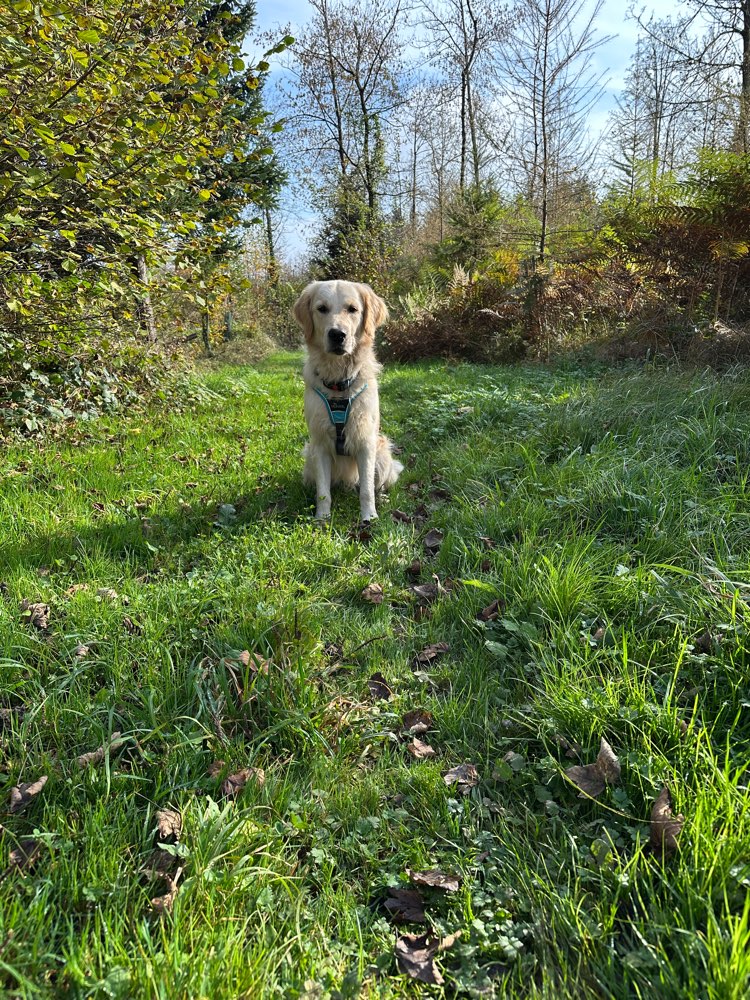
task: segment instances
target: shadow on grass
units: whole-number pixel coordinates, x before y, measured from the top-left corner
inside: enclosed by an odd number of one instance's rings
[[[197,540],[217,533],[227,536],[240,533],[250,525],[267,522],[270,531],[278,531],[301,519],[312,519],[314,496],[304,485],[300,475],[280,475],[272,485],[264,485],[231,498],[204,497],[192,504],[165,504],[143,512],[143,517],[123,516],[119,518],[101,519],[97,522],[35,535],[32,539],[5,545],[0,556],[0,573],[11,575],[23,570],[37,571],[44,567],[61,566],[82,559],[100,558],[126,561],[131,572],[147,572],[165,561],[165,556],[177,556]]]

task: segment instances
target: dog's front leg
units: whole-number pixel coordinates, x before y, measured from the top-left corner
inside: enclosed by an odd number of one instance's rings
[[[359,477],[360,515],[362,521],[366,522],[377,518],[375,503],[375,447],[374,442],[372,447],[361,450],[357,455],[357,461]]]
[[[331,512],[331,481],[332,459],[329,453],[321,448],[315,450],[314,463],[314,472],[316,487],[316,520],[322,520],[329,519]]]

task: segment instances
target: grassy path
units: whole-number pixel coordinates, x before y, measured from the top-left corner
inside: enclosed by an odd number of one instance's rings
[[[570,998],[744,998],[750,988],[750,800],[747,789],[750,725],[747,618],[750,583],[750,378],[640,371],[424,366],[388,369],[383,390],[385,429],[403,448],[406,471],[367,540],[355,536],[356,497],[337,496],[330,529],[315,528],[300,477],[303,432],[298,356],[278,354],[261,368],[204,376],[199,403],[181,413],[138,414],[79,428],[72,444],[27,445],[0,457],[0,794],[5,812],[0,843],[0,981],[5,997],[164,998],[476,996]],[[396,923],[385,904],[392,890],[412,888],[407,872],[435,869],[460,878],[457,890],[419,889],[435,936],[463,933],[433,960],[445,988],[402,975],[394,957],[395,938],[427,927]],[[594,761],[604,736],[619,759],[622,774],[595,799],[579,797],[564,770]],[[666,782],[684,822],[673,857],[646,848],[652,805]],[[425,760],[411,756],[403,718],[414,709],[431,714],[418,738],[437,752]],[[445,772],[462,763],[476,766],[478,785],[445,784]],[[157,835],[158,810],[181,814],[180,836]],[[437,552],[426,554],[422,537],[433,527],[444,533]],[[439,582],[436,595],[419,598],[411,586]],[[384,590],[379,605],[361,596],[373,582]],[[11,787],[21,787],[21,808],[10,813]],[[76,758],[105,747],[92,763]]]

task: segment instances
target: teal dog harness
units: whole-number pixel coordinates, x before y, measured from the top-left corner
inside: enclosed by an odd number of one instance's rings
[[[345,428],[352,404],[366,388],[368,384],[364,383],[362,387],[351,397],[335,398],[329,398],[319,388],[313,387],[318,396],[323,400],[326,406],[330,420],[335,430],[336,436],[336,455],[345,455]],[[349,379],[341,383],[324,383],[326,387],[338,391],[346,390],[355,379]]]

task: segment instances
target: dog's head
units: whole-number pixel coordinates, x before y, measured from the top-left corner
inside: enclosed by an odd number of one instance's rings
[[[334,355],[354,355],[359,348],[371,345],[375,332],[388,318],[387,308],[383,300],[366,284],[337,280],[313,282],[306,287],[295,304],[293,311],[295,318],[303,330],[308,347]]]

